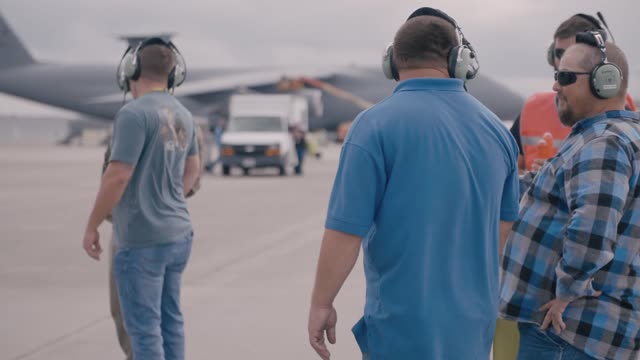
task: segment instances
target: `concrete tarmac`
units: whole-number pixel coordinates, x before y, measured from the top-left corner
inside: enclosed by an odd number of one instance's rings
[[[338,160],[339,147],[328,148],[321,160],[308,158],[304,177],[281,177],[265,172],[247,177],[237,174],[227,179],[217,175],[204,177],[201,191],[188,202],[196,233],[191,258],[183,279],[182,301],[186,324],[187,359],[318,359],[309,345],[306,328],[309,302],[328,199]],[[0,233],[3,239],[0,260],[0,359],[22,360],[90,359],[95,360],[122,359],[108,305],[107,250],[99,262],[90,259],[81,248],[82,234],[98,187],[103,148],[31,147],[5,147],[0,147]],[[334,359],[361,359],[350,329],[362,313],[364,302],[364,281],[360,262],[337,298],[338,322],[338,343],[330,348]],[[102,248],[108,247],[111,233],[109,223],[100,228]]]

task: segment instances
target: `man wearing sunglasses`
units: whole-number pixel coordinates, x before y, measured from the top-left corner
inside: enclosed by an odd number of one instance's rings
[[[599,32],[577,36],[581,43],[568,47],[559,64],[553,87],[556,97],[557,111],[562,124],[571,128],[569,135],[559,147],[557,155],[545,163],[538,172],[520,203],[520,213],[506,244],[502,268],[504,272],[500,298],[500,314],[506,318],[517,321],[520,332],[519,360],[542,359],[637,359],[640,340],[639,292],[640,220],[640,136],[640,114],[624,110],[629,71],[625,54],[614,44],[604,42]]]
[[[538,169],[544,158],[555,154],[559,145],[569,133],[570,128],[562,125],[558,117],[555,106],[555,94],[551,92],[534,93],[526,102],[521,113],[514,122],[511,132],[518,144],[520,150],[519,165],[521,171]],[[563,22],[555,31],[553,41],[549,47],[547,54],[547,61],[555,70],[567,48],[575,43],[575,35],[584,31],[605,31],[599,20],[592,16],[583,14],[576,14]],[[545,133],[550,133],[553,138],[553,147],[543,155],[539,146]],[[627,96],[626,106],[628,110],[637,111],[631,96]],[[521,191],[527,190],[521,187]]]
[[[521,113],[515,120],[510,130],[518,145],[519,149],[518,166],[521,173],[528,171],[537,171],[546,156],[554,155],[557,148],[562,141],[569,133],[570,129],[561,123],[556,109],[554,92],[542,92],[535,94],[528,98]],[[596,18],[583,14],[575,14],[562,22],[554,32],[553,41],[550,45],[547,52],[547,62],[555,71],[566,49],[575,43],[575,36],[580,32],[601,30],[602,26]],[[514,322],[499,319],[497,323],[493,350],[494,360],[515,360],[518,350],[517,346],[519,339],[517,327]],[[553,138],[553,147],[547,150],[547,154],[541,154],[540,143],[545,144],[543,138],[546,133],[550,133]],[[520,189],[521,193],[528,189],[521,184]]]

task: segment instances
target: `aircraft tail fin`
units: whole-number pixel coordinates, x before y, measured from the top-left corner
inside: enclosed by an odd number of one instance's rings
[[[6,21],[1,12],[0,15],[0,55],[0,70],[13,67],[36,63],[33,58]]]

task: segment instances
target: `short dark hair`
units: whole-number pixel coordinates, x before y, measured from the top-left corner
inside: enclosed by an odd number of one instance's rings
[[[442,66],[446,68],[448,66],[447,59],[449,50],[453,47],[458,45],[458,39],[456,30],[454,26],[446,20],[432,16],[418,16],[407,21],[398,31],[394,39],[393,52],[393,60],[399,70],[415,69],[433,66]]]
[[[594,17],[592,22],[583,16],[575,14],[571,17],[560,24],[554,34],[554,39],[562,39],[572,37],[581,32],[599,30],[601,27],[596,25],[597,21]]]
[[[156,44],[143,47],[139,52],[141,71],[141,77],[151,80],[158,81],[167,81],[169,75],[175,64],[175,55],[172,49],[164,45]]]

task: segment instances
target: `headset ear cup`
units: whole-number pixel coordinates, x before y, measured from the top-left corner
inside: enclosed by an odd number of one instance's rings
[[[459,79],[465,81],[469,80],[475,77],[477,70],[471,65],[474,61],[473,57],[475,56],[472,51],[472,50],[465,46],[457,46],[450,49],[448,56],[448,72],[450,77]]]
[[[175,81],[176,67],[174,66],[168,75],[167,88],[170,89],[174,88]]]
[[[399,80],[399,75],[397,69],[393,60],[393,44],[389,44],[385,50],[383,54],[382,63],[382,69],[384,74],[387,79],[394,80]]]
[[[622,81],[621,70],[614,64],[607,63],[596,66],[593,70],[590,77],[590,85],[593,95],[601,99],[608,99],[617,96],[620,90]]]
[[[126,91],[130,90],[129,84],[129,80],[133,77],[136,72],[136,65],[133,60],[135,56],[130,48],[123,56],[118,66],[117,73],[117,83],[121,90]]]
[[[465,45],[465,49],[463,53],[463,57],[466,64],[467,73],[466,74],[466,80],[471,80],[475,78],[479,71],[480,67],[476,52],[472,47],[466,47]]]
[[[177,57],[178,58],[177,63],[169,75],[169,81],[171,82],[169,88],[178,87],[185,81],[186,77],[186,66],[182,58],[179,54]]]
[[[134,54],[132,53],[127,53],[123,59],[122,63],[123,69],[123,73],[126,78],[131,78],[135,72],[135,69],[136,65],[134,61]]]
[[[171,71],[168,76],[168,88],[170,89],[178,87],[185,81],[187,73],[187,68],[185,60],[181,53],[173,43],[169,42],[170,43],[166,44],[169,48],[173,50],[174,56],[175,65]]]
[[[122,73],[126,79],[136,80],[140,77],[139,57],[133,53],[129,53],[125,55],[122,61]]]
[[[394,58],[392,55],[390,58],[390,67],[392,75],[394,80],[399,81],[400,79],[399,72],[395,63]]]
[[[116,77],[118,86],[121,90],[125,90],[126,85],[127,81],[127,77],[125,73],[125,69],[124,62],[125,57],[123,56],[118,66],[117,71]]]
[[[547,51],[547,63],[551,66],[555,68],[555,56],[554,52],[555,52],[554,42],[552,42],[548,48]]]
[[[456,69],[457,63],[458,53],[460,49],[460,46],[455,46],[457,47],[452,47],[449,51],[447,58],[448,65],[447,69],[449,77],[454,78],[456,78]]]
[[[136,81],[140,78],[141,72],[140,58],[138,54],[136,53],[132,58],[135,60],[132,64],[132,68],[133,73],[132,74],[129,78],[130,78],[130,80]]]

